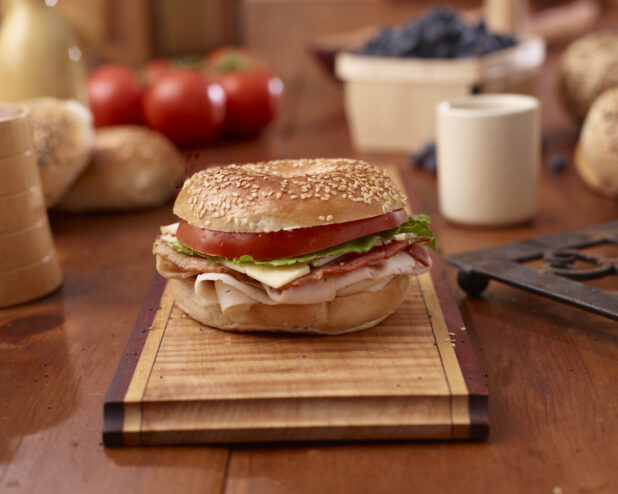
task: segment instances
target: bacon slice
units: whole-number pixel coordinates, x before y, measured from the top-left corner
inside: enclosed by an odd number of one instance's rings
[[[429,260],[426,253],[419,243],[430,241],[430,239],[424,237],[414,238],[412,245],[409,241],[395,241],[383,246],[376,247],[364,254],[353,254],[337,260],[330,264],[317,268],[312,268],[311,272],[289,283],[281,288],[295,287],[302,286],[313,281],[319,280],[328,275],[341,275],[355,270],[366,265],[373,264],[382,260],[387,259],[408,248],[408,251],[412,257],[425,266],[429,266]]]
[[[409,254],[416,260],[423,265],[429,267],[431,263],[429,256],[426,250],[418,243],[413,243],[408,250]]]

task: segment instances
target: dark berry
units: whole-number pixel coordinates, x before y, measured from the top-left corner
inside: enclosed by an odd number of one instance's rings
[[[411,57],[426,58],[458,58],[482,55],[500,50],[515,45],[517,41],[514,37],[502,34],[490,34],[483,19],[473,26],[466,25],[456,12],[438,6],[430,10],[422,17],[410,22],[404,26],[383,30],[374,38],[369,41],[360,49],[360,53],[378,56]]]
[[[555,172],[561,172],[566,166],[566,162],[565,158],[561,155],[553,155],[549,157],[548,163],[550,170],[554,171]]]
[[[425,146],[423,151],[426,157],[427,157],[430,155],[435,154],[436,146],[435,147],[435,142],[428,142]]]
[[[424,162],[425,169],[431,173],[435,174],[437,170],[436,159],[436,158],[435,154],[430,154],[425,160],[425,164]]]
[[[409,157],[409,163],[415,167],[421,167],[424,163],[424,155],[421,153],[412,153]]]

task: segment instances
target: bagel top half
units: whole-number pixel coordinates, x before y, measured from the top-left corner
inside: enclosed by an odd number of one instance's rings
[[[348,159],[303,159],[299,160],[281,160],[211,168],[198,172],[186,180],[174,206],[174,214],[196,227],[227,232],[270,232],[348,222],[377,216],[406,207],[406,198],[384,171],[375,166],[362,161]]]

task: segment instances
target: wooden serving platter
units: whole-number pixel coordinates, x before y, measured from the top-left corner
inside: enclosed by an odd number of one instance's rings
[[[438,257],[432,253],[434,263],[431,272],[414,278],[409,296],[395,313],[375,328],[342,336],[288,336],[265,334],[234,334],[206,327],[187,316],[177,307],[163,277],[155,277],[105,400],[103,438],[107,446],[285,441],[440,439],[483,439],[488,433],[487,390],[460,316],[448,288]]]

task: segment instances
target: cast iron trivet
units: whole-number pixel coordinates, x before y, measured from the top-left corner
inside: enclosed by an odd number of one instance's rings
[[[458,282],[461,288],[471,297],[477,297],[482,293],[492,279],[562,302],[596,313],[614,320],[618,320],[618,294],[581,283],[583,281],[618,275],[618,257],[609,258],[584,253],[577,250],[604,244],[618,245],[618,220],[597,225],[489,248],[461,253],[450,256],[446,259],[447,263],[459,269]],[[542,266],[537,270],[521,264],[538,259],[544,260]]]

